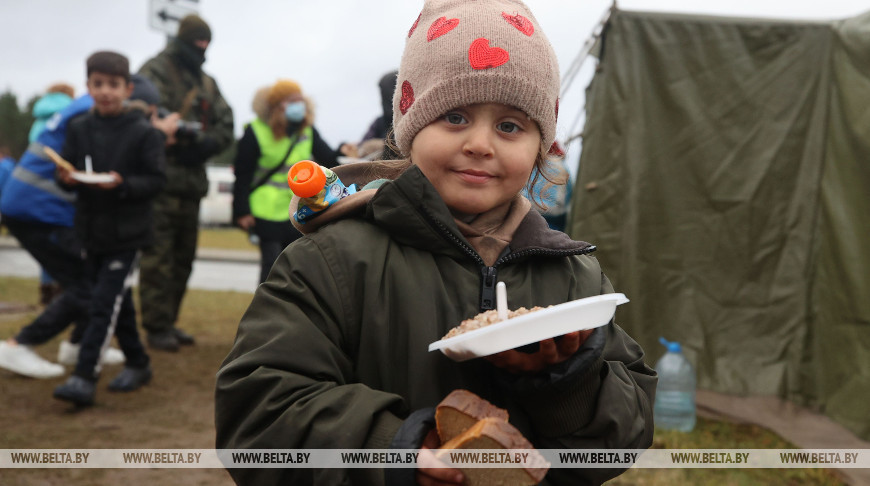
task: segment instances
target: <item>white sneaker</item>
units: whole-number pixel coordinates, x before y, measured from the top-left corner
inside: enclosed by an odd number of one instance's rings
[[[57,360],[60,364],[65,365],[74,366],[77,361],[80,348],[80,345],[72,343],[68,341],[62,341],[59,346]]]
[[[124,353],[119,349],[112,347],[108,347],[103,353],[102,360],[103,358],[103,364],[110,365],[123,364],[126,360]]]
[[[52,378],[62,376],[65,372],[63,366],[48,361],[38,355],[27,346],[23,345],[10,345],[8,342],[4,341],[0,343],[0,367],[21,375],[36,378]]]
[[[68,341],[62,341],[58,349],[58,362],[65,365],[75,366],[77,362],[80,349],[80,345],[72,343]],[[125,357],[122,351],[113,347],[109,347],[103,354],[103,363],[108,365],[121,364],[125,362]]]

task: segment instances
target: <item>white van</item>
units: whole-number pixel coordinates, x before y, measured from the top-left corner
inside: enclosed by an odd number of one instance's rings
[[[200,225],[209,226],[232,225],[232,211],[233,189],[235,178],[232,167],[224,166],[207,166],[206,170],[209,183],[209,189],[207,194],[202,200],[200,206],[199,219]]]

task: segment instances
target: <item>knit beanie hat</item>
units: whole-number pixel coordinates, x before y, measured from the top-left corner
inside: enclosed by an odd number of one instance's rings
[[[158,90],[154,84],[147,78],[139,74],[134,74],[130,77],[134,87],[130,97],[131,100],[140,100],[149,105],[160,105],[160,95]]]
[[[555,52],[528,8],[520,0],[426,0],[421,13],[409,31],[399,70],[397,86],[393,99],[393,117],[397,146],[403,154],[409,155],[413,138],[424,127],[451,109],[477,103],[500,103],[513,106],[523,111],[539,125],[541,132],[541,149],[544,154],[555,138],[560,82],[558,64]]]
[[[188,44],[194,45],[195,41],[202,40],[211,41],[212,36],[210,27],[202,18],[195,14],[189,14],[182,19],[179,25],[176,38]]]
[[[287,97],[292,95],[302,93],[301,88],[297,82],[287,79],[280,79],[271,87],[267,99],[268,106],[273,106],[279,103]]]

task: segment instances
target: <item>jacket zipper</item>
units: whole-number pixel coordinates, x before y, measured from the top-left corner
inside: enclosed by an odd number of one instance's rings
[[[561,250],[534,248],[510,253],[498,259],[493,266],[487,266],[483,260],[476,251],[457,237],[440,221],[431,214],[427,208],[419,206],[423,213],[442,235],[461,249],[481,267],[480,312],[496,308],[496,298],[495,293],[498,271],[496,267],[512,260],[532,255],[557,256],[582,255],[594,252],[597,248],[593,245],[586,248],[570,250]]]
[[[489,310],[496,308],[496,296],[495,289],[497,281],[497,270],[494,266],[490,267],[485,265],[481,269],[482,278],[481,280],[480,307],[481,311]]]

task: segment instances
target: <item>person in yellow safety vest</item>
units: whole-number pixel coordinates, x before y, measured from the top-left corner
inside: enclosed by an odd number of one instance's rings
[[[288,79],[281,79],[271,86],[259,89],[251,106],[258,117],[246,125],[244,133],[237,145],[237,151],[234,161],[235,182],[233,192],[233,221],[242,229],[250,233],[254,242],[258,241],[261,253],[260,283],[265,280],[272,265],[284,248],[302,235],[291,225],[288,209],[293,194],[286,182],[287,172],[292,165],[302,160],[312,160],[326,167],[336,167],[339,155],[355,156],[356,146],[352,144],[342,144],[339,150],[333,150],[321,137],[314,125],[313,103],[303,93],[298,83]]]

